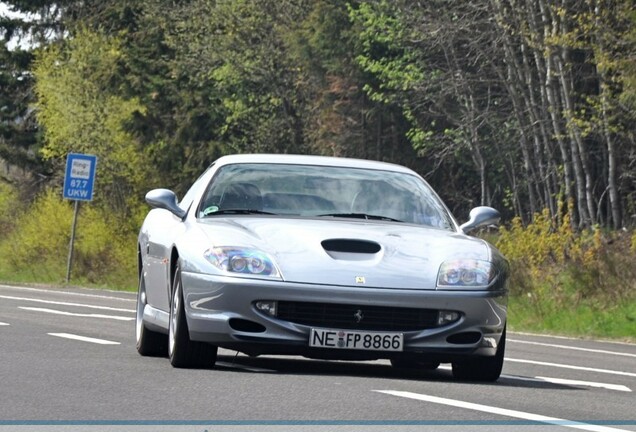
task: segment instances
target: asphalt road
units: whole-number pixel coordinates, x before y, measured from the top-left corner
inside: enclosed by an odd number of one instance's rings
[[[339,362],[275,356],[252,358],[221,349],[216,367],[205,370],[174,370],[166,358],[143,358],[135,351],[134,328],[135,294],[87,289],[45,289],[0,285],[0,432],[18,430],[174,430],[209,432],[219,430],[444,430],[551,430],[636,431],[636,345],[509,333],[503,377],[494,384],[478,384],[453,381],[448,364],[432,372],[404,372],[393,369],[388,362]]]

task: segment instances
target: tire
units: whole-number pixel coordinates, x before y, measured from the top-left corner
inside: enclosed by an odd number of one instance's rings
[[[168,351],[170,362],[174,368],[199,368],[212,367],[216,361],[217,353],[217,347],[206,343],[192,341],[190,340],[183,298],[183,292],[180,267],[179,264],[176,269],[172,290],[172,300],[170,309],[169,324]]]
[[[136,348],[139,354],[143,356],[163,357],[167,356],[168,340],[166,335],[148,329],[145,325],[143,318],[144,309],[147,303],[145,282],[145,278],[142,271],[139,277],[139,284],[137,300],[135,334],[136,332]]]
[[[506,337],[506,329],[504,328],[495,356],[491,357],[478,357],[467,361],[452,363],[452,371],[455,379],[469,381],[490,382],[494,382],[500,377],[503,366]]]
[[[434,370],[438,368],[440,364],[439,362],[428,361],[422,361],[412,358],[395,358],[390,360],[393,367],[397,369],[402,369],[425,370],[430,371]]]

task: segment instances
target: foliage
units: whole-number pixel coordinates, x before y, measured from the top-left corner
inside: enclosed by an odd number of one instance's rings
[[[414,167],[420,164],[405,135],[407,125],[398,106],[387,104],[379,100],[372,100],[364,85],[375,78],[360,66],[355,59],[360,52],[359,27],[350,19],[351,9],[358,6],[358,2],[347,3],[336,0],[327,0],[312,3],[304,18],[284,39],[289,46],[289,54],[297,71],[297,91],[300,103],[298,110],[307,151],[319,154],[388,160]]]
[[[174,98],[174,113],[187,129],[178,123],[166,138],[166,143],[182,149],[183,169],[193,174],[199,172],[222,152],[299,152],[302,148],[302,135],[297,112],[296,73],[288,55],[282,32],[296,21],[299,7],[292,1],[215,1],[191,1],[175,6],[170,20],[163,19],[165,12],[162,2],[151,3],[144,18],[159,24],[163,34],[163,43],[173,57],[166,63],[173,82],[179,85],[177,93],[166,95]]]
[[[14,216],[19,207],[18,195],[14,187],[4,182],[0,181],[0,238],[4,237],[10,233],[14,224]]]
[[[32,72],[35,47],[43,46],[63,33],[59,12],[74,0],[40,0],[36,1],[24,0],[12,0],[1,2],[13,14],[6,16],[0,14],[0,79],[0,161],[5,162],[11,169],[5,176],[11,181],[18,181],[22,183],[21,191],[33,195],[37,192],[39,178],[50,175],[50,168],[42,159],[38,153],[41,143],[40,127],[37,121],[32,105],[35,101],[33,87],[35,82]]]
[[[0,182],[0,229],[5,273],[43,271],[42,276],[59,280],[67,235],[69,205],[57,202],[51,194],[37,195],[42,188],[59,188],[66,154],[72,151],[99,155],[95,202],[82,207],[82,217],[96,232],[79,247],[77,275],[92,281],[110,265],[131,269],[123,257],[135,249],[134,235],[146,211],[143,194],[152,187],[169,187],[181,195],[194,178],[218,156],[233,152],[311,153],[376,159],[405,164],[425,176],[460,219],[476,204],[500,208],[509,225],[496,241],[513,262],[514,294],[547,318],[552,308],[572,304],[590,308],[632,300],[636,233],[629,238],[621,229],[632,229],[636,207],[636,61],[636,17],[631,0],[550,3],[543,0],[430,0],[425,2],[376,0],[193,0],[170,2],[159,0],[12,0],[3,2],[18,11],[34,13],[29,19],[0,19],[0,151],[1,174],[12,186]],[[37,206],[50,206],[51,218],[64,217],[50,233],[51,246],[35,241],[37,229],[26,221],[42,220]],[[34,250],[20,249],[13,257],[9,239],[21,239]],[[19,49],[8,48],[15,35],[32,43]],[[105,232],[124,243],[104,250]],[[44,264],[30,269],[24,263],[37,258]],[[98,254],[105,259],[82,262]]]
[[[38,143],[37,126],[32,110],[29,105],[33,100],[33,96],[30,90],[32,85],[32,78],[28,71],[32,55],[26,51],[18,49],[13,51],[9,50],[5,41],[0,41],[0,158],[12,166],[18,167],[36,173],[40,168],[38,159],[35,155],[33,150],[37,148]]]
[[[634,19],[629,0],[576,2],[548,5],[540,1],[485,0],[412,2],[405,0],[335,1],[215,1],[193,0],[171,4],[169,18],[162,0],[131,2],[127,0],[31,2],[13,0],[10,4],[18,9],[43,13],[57,38],[38,38],[43,45],[53,45],[39,61],[57,59],[64,68],[83,63],[91,67],[56,77],[48,62],[49,81],[80,82],[82,91],[68,100],[70,112],[112,117],[84,134],[105,144],[106,138],[129,142],[128,149],[111,158],[117,162],[145,160],[150,172],[123,170],[116,186],[104,193],[125,208],[117,191],[137,188],[142,176],[150,186],[162,180],[182,193],[190,180],[216,157],[227,152],[307,152],[388,160],[403,163],[425,174],[454,209],[466,214],[472,205],[485,204],[505,209],[506,216],[520,216],[525,223],[544,207],[557,217],[559,199],[574,201],[572,223],[585,229],[598,224],[621,229],[636,204],[633,172],[636,138],[633,131]],[[45,100],[45,81],[39,87],[37,107],[46,142],[44,156],[49,156],[64,134],[67,123],[55,118],[52,96]],[[18,134],[14,134],[6,141],[4,157],[19,154]],[[79,104],[81,94],[91,95],[93,106]],[[73,88],[60,86],[60,93],[72,95]],[[84,139],[75,128],[73,143]],[[101,86],[82,88],[99,80]],[[26,150],[35,148],[32,138]]]
[[[535,216],[531,224],[524,226],[518,218],[514,218],[509,227],[501,228],[495,242],[511,263],[511,281],[510,320],[512,329],[560,334],[583,335],[593,337],[630,338],[636,330],[636,269],[633,264],[636,257],[636,250],[633,246],[635,235],[619,232],[604,232],[597,228],[579,232],[573,229],[569,215],[571,207],[561,220],[551,218],[547,209]]]
[[[73,213],[73,205],[68,201],[62,201],[60,191],[49,189],[36,199],[33,204],[15,217],[15,228],[0,241],[0,266],[5,267],[1,273],[5,273],[10,269],[12,273],[26,275],[27,280],[61,283],[65,279]],[[113,221],[111,216],[89,204],[82,205],[78,217],[72,274],[74,282],[95,284],[104,286],[125,287],[135,287],[136,250],[129,245],[134,243],[134,238]]]
[[[518,218],[514,219],[508,228],[501,228],[496,244],[511,262],[512,286],[513,297],[525,298],[526,304],[535,304],[537,316],[543,316],[546,303],[565,307],[569,304],[602,309],[618,303],[634,301],[634,291],[636,287],[636,268],[632,265],[636,256],[634,249],[630,249],[631,236],[620,233],[604,233],[599,228],[578,232],[573,230],[568,214],[559,222],[551,218],[546,210],[535,216],[534,221],[525,228]]]
[[[44,158],[64,160],[67,153],[87,153],[98,155],[97,174],[102,199],[110,204],[114,209],[127,215],[128,209],[136,203],[147,175],[147,168],[131,134],[126,130],[125,125],[138,113],[143,113],[144,109],[137,98],[124,98],[118,94],[118,66],[124,54],[121,50],[121,43],[117,38],[87,30],[83,30],[60,45],[52,45],[38,53],[34,72],[37,80],[36,91],[38,97],[37,114],[40,123],[44,128],[45,143],[42,152]]]

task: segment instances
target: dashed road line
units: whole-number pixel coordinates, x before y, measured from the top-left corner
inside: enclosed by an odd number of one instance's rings
[[[515,331],[511,331],[507,334],[512,335],[517,335],[533,337],[546,338],[566,340],[573,341],[583,341],[605,344],[620,345],[633,346],[636,345],[632,342],[618,340],[600,339],[565,336],[561,335],[543,334],[529,332]]]
[[[8,323],[0,322],[0,326],[9,326],[10,324]]]
[[[627,430],[569,420],[521,411],[507,409],[457,400],[416,393],[411,392],[387,390],[373,390],[380,393],[432,403],[477,411],[535,422],[543,424],[560,426],[596,432],[627,432]]]
[[[108,315],[98,314],[86,314],[74,313],[45,308],[25,307],[19,307],[19,309],[37,312],[40,312],[54,314],[67,316],[82,317],[93,318],[106,319],[110,319],[122,321],[131,321],[135,319],[134,317],[128,317]]]
[[[632,357],[636,358],[636,354],[604,350],[576,347],[565,345],[553,344],[537,342],[529,341],[525,341],[513,339],[508,339],[507,342],[540,346],[556,348],[563,349],[574,350],[586,352],[620,356]]]
[[[63,338],[98,344],[105,345],[120,345],[120,342],[111,341],[107,340],[88,337],[77,335],[66,333],[48,333],[48,335]]]
[[[128,302],[136,302],[136,298],[126,298],[113,296],[109,296],[96,294],[80,293],[68,291],[48,289],[44,289],[25,287],[20,287],[8,285],[0,284],[0,288],[4,288],[13,290],[34,292],[38,292],[50,294],[59,294],[77,296],[81,297],[96,298],[112,300]]]
[[[116,308],[105,306],[93,305],[78,303],[65,302],[46,300],[34,298],[8,296],[0,295],[0,298],[5,299],[12,300],[33,302],[47,304],[67,306],[88,308],[92,309],[113,311],[118,312],[126,312],[135,313],[135,309],[130,309]]]
[[[532,377],[527,377],[523,376],[502,374],[501,378],[512,380],[531,382],[548,383],[575,386],[580,386],[605,389],[626,392],[632,392],[631,388],[623,385],[596,382],[577,380],[538,376]],[[442,365],[438,369],[447,370],[452,370],[452,366]]]
[[[574,386],[582,386],[596,388],[600,388],[617,391],[628,392],[633,392],[629,387],[622,385],[576,380],[539,376],[533,377],[527,377],[508,375],[501,375],[501,378],[532,382],[545,382],[555,384]]]
[[[519,359],[505,357],[505,362],[512,362],[530,364],[560,368],[594,372],[608,374],[619,375],[623,376],[636,377],[636,373],[627,372],[596,368],[577,366],[555,363],[538,361]]]

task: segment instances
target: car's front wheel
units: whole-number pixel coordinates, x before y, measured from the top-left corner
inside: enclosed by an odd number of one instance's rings
[[[136,318],[136,347],[139,354],[143,356],[165,356],[167,353],[167,338],[165,334],[159,333],[148,329],[145,325],[143,318],[144,310],[147,303],[147,298],[145,282],[145,278],[142,271],[139,277],[139,286],[137,299]]]
[[[181,278],[180,266],[177,266],[175,273],[172,293],[173,291],[169,320],[169,341],[168,346],[169,358],[172,366],[179,368],[200,368],[213,366],[216,360],[217,354],[217,347],[206,343],[193,341],[190,340],[185,312],[182,281]]]
[[[461,380],[471,381],[494,382],[500,377],[503,366],[506,337],[506,329],[504,328],[495,356],[489,357],[480,357],[471,359],[467,361],[455,362],[452,363],[452,370],[454,378]]]

